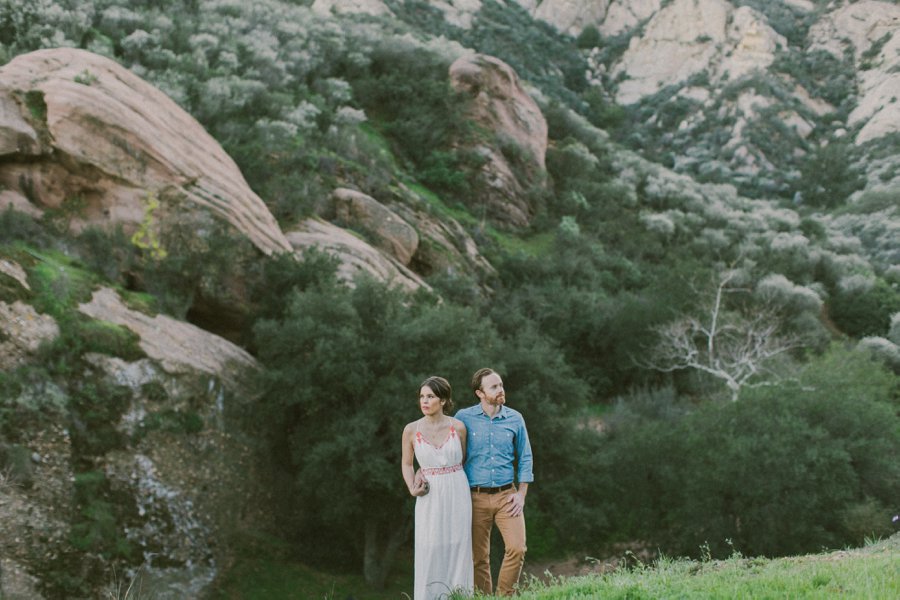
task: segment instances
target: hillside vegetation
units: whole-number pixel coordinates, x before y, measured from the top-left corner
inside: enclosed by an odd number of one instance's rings
[[[534,584],[518,597],[528,600],[599,600],[617,598],[653,599],[658,598],[765,598],[773,597],[814,598],[836,595],[847,598],[895,598],[900,591],[900,569],[897,564],[897,554],[900,550],[900,539],[895,535],[888,540],[870,544],[860,549],[776,559],[746,558],[736,554],[725,560],[703,560],[699,561],[662,559],[650,565],[641,565],[628,569],[621,569],[604,575],[558,580],[545,584]]]
[[[388,255],[378,231],[336,209],[335,189],[357,192],[413,232],[418,245],[402,265],[420,282],[415,290],[369,274],[347,281],[347,265],[324,245],[266,257],[229,224],[207,212],[202,219],[155,221],[149,204],[141,222],[70,227],[85,212],[85,198],[73,193],[52,206],[26,177],[8,173],[16,143],[0,166],[1,192],[22,200],[0,216],[0,365],[0,466],[15,485],[0,490],[1,526],[29,543],[9,548],[0,535],[0,555],[20,565],[42,597],[93,598],[111,570],[144,572],[171,591],[188,579],[223,597],[252,597],[241,581],[257,581],[259,591],[336,572],[354,582],[353,595],[408,589],[413,505],[399,477],[399,432],[416,417],[415,386],[428,375],[441,374],[453,382],[458,407],[472,403],[466,384],[475,369],[488,364],[503,374],[509,401],[527,420],[537,462],[527,510],[529,561],[576,555],[606,556],[636,539],[668,556],[703,557],[702,563],[671,560],[590,580],[562,582],[564,593],[534,584],[530,597],[656,597],[665,588],[684,595],[789,595],[847,590],[862,597],[897,591],[896,538],[860,551],[782,561],[764,559],[846,547],[892,533],[900,489],[900,191],[893,166],[900,151],[891,135],[852,148],[842,133],[861,72],[855,62],[804,50],[804,35],[836,3],[818,2],[801,15],[751,2],[787,40],[773,73],[755,71],[718,89],[701,73],[688,83],[718,95],[702,110],[676,85],[624,107],[614,102],[620,79],[590,76],[600,60],[611,70],[643,25],[616,36],[561,34],[517,5],[485,1],[468,28],[448,24],[439,8],[416,0],[387,2],[393,15],[319,14],[302,1],[256,0],[0,0],[0,64],[41,48],[76,47],[107,56],[166,93],[205,128],[235,161],[283,234],[297,233],[310,221],[331,225],[378,256]],[[520,142],[471,117],[480,94],[452,86],[450,66],[472,50],[496,56],[513,67],[543,116],[548,131],[544,169]],[[212,335],[252,367],[207,371],[150,353],[132,328],[81,308],[100,291],[120,297],[134,319]],[[735,119],[729,103],[749,90],[781,97],[819,129],[806,139],[783,127],[782,104],[774,104],[747,128],[750,151],[768,153],[771,173],[734,174],[725,146]],[[781,92],[786,71],[836,108],[832,116],[810,115]],[[47,103],[40,93],[9,90],[9,104],[46,135]],[[47,334],[20,352],[21,323],[47,323]],[[23,161],[65,170],[70,164],[49,152]],[[73,83],[90,88],[97,74],[83,71]],[[501,186],[491,168],[500,161],[508,170]],[[503,193],[518,221],[503,213]]]

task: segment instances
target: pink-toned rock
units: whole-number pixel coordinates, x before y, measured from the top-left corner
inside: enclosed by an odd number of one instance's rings
[[[451,84],[456,90],[470,95],[472,99],[470,117],[481,126],[495,134],[495,139],[476,149],[485,160],[484,172],[486,184],[479,194],[490,214],[497,221],[515,226],[526,226],[534,213],[534,207],[529,205],[524,194],[527,184],[539,181],[545,169],[545,157],[548,140],[548,129],[546,121],[536,103],[522,87],[514,70],[504,62],[494,57],[471,53],[459,58],[450,67]],[[514,169],[502,151],[495,146],[501,143],[516,146],[521,157],[519,167]]]
[[[29,202],[25,196],[18,192],[13,190],[3,190],[0,194],[0,212],[11,208],[19,212],[22,212],[38,219],[44,212]]]
[[[79,305],[78,310],[90,317],[111,322],[129,329],[140,337],[139,345],[149,358],[153,359],[167,372],[173,374],[198,372],[216,375],[229,382],[239,381],[241,369],[256,367],[256,360],[241,348],[222,338],[193,325],[161,314],[152,317],[128,308],[113,289],[102,288],[94,292],[90,302]]]
[[[345,188],[339,188],[333,191],[332,198],[335,219],[341,224],[363,231],[370,235],[375,246],[391,255],[404,265],[408,266],[419,244],[419,236],[413,227],[393,211],[369,196],[361,192]]]
[[[446,215],[438,218],[419,207],[406,203],[397,203],[391,207],[418,231],[420,242],[412,261],[412,267],[419,273],[426,276],[438,273],[450,274],[469,273],[479,276],[488,276],[496,274],[496,270],[479,251],[477,245],[471,236],[459,222]]]
[[[378,251],[369,244],[340,227],[315,218],[310,218],[301,222],[292,230],[286,233],[287,238],[295,250],[300,253],[311,247],[315,248],[337,258],[339,262],[338,274],[343,281],[350,282],[359,274],[365,273],[379,280],[399,285],[409,290],[428,286],[419,276],[394,258]]]
[[[44,208],[57,207],[78,197],[79,207],[70,225],[77,230],[91,224],[121,223],[132,229],[144,219],[147,195],[154,192],[163,201],[157,217],[175,216],[184,221],[194,209],[206,210],[226,220],[267,254],[288,251],[290,246],[263,201],[250,189],[236,164],[199,124],[166,95],[110,59],[78,49],[60,48],[37,51],[16,57],[0,69],[0,173],[0,186],[19,191]]]

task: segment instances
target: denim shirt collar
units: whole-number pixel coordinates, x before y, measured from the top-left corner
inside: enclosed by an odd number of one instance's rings
[[[504,404],[493,418],[504,418],[508,417],[506,408]],[[478,405],[480,414],[490,419],[491,418],[484,410],[480,403]]]

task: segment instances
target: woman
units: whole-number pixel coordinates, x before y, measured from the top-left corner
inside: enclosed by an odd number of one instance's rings
[[[429,600],[448,597],[451,592],[471,593],[473,588],[473,567],[471,549],[471,498],[466,475],[462,467],[465,455],[466,431],[464,423],[447,415],[452,410],[451,385],[443,377],[431,376],[422,383],[419,390],[419,406],[424,416],[404,427],[402,439],[402,474],[411,495],[417,497],[415,512],[415,567],[414,600]],[[418,461],[421,471],[415,475],[413,457]]]

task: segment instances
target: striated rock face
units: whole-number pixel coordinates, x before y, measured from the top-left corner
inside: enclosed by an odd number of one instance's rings
[[[855,139],[856,144],[860,144],[900,130],[900,103],[895,99],[900,98],[900,6],[894,3],[871,0],[866,0],[845,6],[825,16],[811,28],[809,35],[812,49],[825,49],[840,59],[843,55],[845,41],[851,44],[857,64],[859,94],[857,106],[849,115],[848,124],[852,126],[863,124]]]
[[[620,103],[629,104],[666,86],[683,80],[708,68],[717,51],[715,46],[725,41],[727,20],[730,5],[723,0],[676,0],[655,15],[648,24],[644,36],[632,38],[629,47],[613,71],[613,77],[626,76],[618,89],[617,99]]]
[[[489,216],[501,223],[516,226],[526,226],[533,215],[534,207],[528,205],[523,192],[528,179],[535,180],[544,172],[548,133],[547,123],[535,101],[527,94],[520,84],[517,75],[510,66],[496,58],[484,55],[473,54],[460,57],[450,67],[451,84],[456,90],[468,94],[472,99],[470,117],[485,129],[495,134],[495,138],[477,149],[485,160],[484,175],[487,183],[480,195]],[[513,165],[500,148],[499,144],[510,144],[519,149],[522,165]]]
[[[399,285],[409,290],[414,290],[427,285],[419,276],[396,259],[379,252],[369,244],[344,229],[319,219],[312,218],[299,223],[296,228],[286,233],[287,238],[295,251],[300,252],[313,247],[339,259],[338,275],[343,280],[350,283],[359,274],[365,273],[379,280]]]
[[[183,222],[193,208],[207,210],[231,224],[266,254],[290,249],[273,216],[249,187],[235,164],[216,141],[193,119],[164,94],[110,59],[81,50],[61,48],[34,52],[14,58],[0,70],[0,185],[24,195],[40,208],[78,207],[70,225],[77,230],[91,224],[121,223],[132,228],[144,219],[147,194],[153,192],[163,201],[159,218],[175,212]]]
[[[616,99],[623,104],[630,104],[667,86],[687,80],[691,76],[707,70],[716,81],[727,77],[732,80],[756,69],[764,69],[773,62],[777,48],[786,46],[786,40],[770,27],[764,17],[749,7],[735,8],[724,0],[675,0],[652,17],[643,36],[632,38],[629,47],[613,71],[613,76],[626,76],[619,88]]]
[[[425,202],[402,185],[401,191],[407,198],[390,204],[390,208],[403,217],[404,220],[414,226],[419,235],[419,243],[411,264],[417,273],[427,276],[440,273],[448,275],[463,274],[474,274],[477,278],[496,274],[494,267],[481,255],[473,238],[457,220],[447,215],[441,215],[440,219],[427,210]]]
[[[598,28],[605,36],[613,36],[632,29],[651,16],[660,9],[661,0],[611,0],[604,20],[598,24]]]
[[[339,188],[332,193],[333,212],[337,223],[359,230],[369,235],[375,246],[397,259],[403,266],[408,266],[419,244],[419,239],[415,229],[394,212],[366,194],[345,188]]]
[[[239,377],[241,369],[256,367],[256,360],[243,349],[217,336],[207,332],[189,323],[183,322],[161,314],[152,317],[128,308],[113,289],[102,288],[93,294],[91,301],[79,306],[79,311],[91,317],[126,327],[140,337],[139,347],[152,359],[158,362],[167,373],[175,374],[196,371],[209,374],[222,374],[227,380]]]

